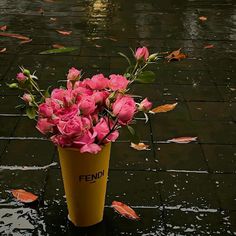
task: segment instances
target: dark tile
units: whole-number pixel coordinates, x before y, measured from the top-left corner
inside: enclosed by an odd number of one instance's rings
[[[234,71],[218,70],[213,69],[215,70],[210,71],[211,76],[217,85],[232,85],[234,84],[235,86],[235,80],[233,78],[235,73]]]
[[[164,173],[159,173],[161,182],[161,197],[164,204],[167,208],[187,209],[191,210],[196,209],[197,211],[201,209],[215,209],[219,208],[219,204],[216,197],[216,193],[214,183],[209,177],[207,173],[166,173],[162,172]]]
[[[159,179],[157,173],[142,171],[109,171],[109,178],[107,191],[107,195],[106,204],[110,205],[114,200],[123,202],[129,205],[136,206],[160,206],[160,199],[158,185],[158,181]]]
[[[221,174],[216,174],[218,175],[214,175],[212,178],[214,181],[217,188],[217,193],[218,197],[220,200],[220,205],[222,209],[232,210],[236,210],[236,192],[235,188],[236,180],[236,176],[232,174],[225,174],[227,175]]]
[[[3,137],[10,137],[12,134],[17,123],[19,119],[19,117],[0,117],[0,123],[5,125],[1,125],[0,130],[0,135]]]
[[[225,218],[224,212],[197,212],[190,211],[172,210],[165,210],[165,214],[164,218],[166,222],[167,229],[167,235],[190,235],[188,236],[197,235],[231,235],[230,228],[229,224],[230,224],[229,220]]]
[[[229,104],[224,102],[188,102],[188,107],[189,107],[192,120],[222,120],[226,121],[228,120],[232,120],[232,118],[230,113]]]
[[[0,191],[2,200],[0,204],[0,206],[3,205],[24,205],[21,203],[17,202],[9,191],[12,189],[23,189],[27,191],[31,192],[39,196],[39,199],[41,199],[45,181],[46,175],[46,171],[44,170],[19,170],[12,168],[6,169],[8,168],[1,170],[0,175]],[[38,204],[37,201],[36,204]]]
[[[234,102],[236,101],[236,86],[218,86],[218,88],[220,92],[221,96],[223,100],[223,101],[227,101]]]
[[[51,142],[47,141],[31,140],[23,140],[13,141],[14,140],[10,141],[0,161],[1,165],[19,165],[32,166],[30,165],[39,166],[44,166],[50,164],[52,161],[54,153],[54,146]]]
[[[231,229],[231,233],[232,231],[233,235],[236,235],[236,212],[234,211],[235,212],[230,212],[229,214],[230,216],[229,221],[230,219]]]
[[[165,141],[173,138],[180,137],[198,137],[198,142],[204,143],[225,144],[234,144],[236,139],[236,129],[234,123],[229,121],[228,122],[210,121],[197,121],[175,120],[161,120],[157,115],[151,118],[152,133],[154,141]]]
[[[8,142],[8,140],[0,140],[0,158],[1,156],[2,155],[4,151],[7,146]]]
[[[1,105],[0,110],[0,114],[14,114],[21,113],[20,110],[15,108],[17,105],[22,104],[22,100],[17,96],[4,96],[0,97],[0,103]]]
[[[153,150],[151,150],[151,146],[150,145],[150,150],[145,150],[141,151],[135,150],[134,149],[130,147],[130,143],[124,142],[126,143],[119,143],[117,142],[112,144],[111,152],[110,167],[112,169],[122,169],[143,170],[151,168],[156,168],[158,164],[154,161],[154,157]]]
[[[35,120],[31,120],[27,117],[21,117],[17,125],[17,126],[14,131],[13,136],[20,137],[36,137],[40,138],[44,137],[45,138],[36,128],[36,124],[37,124]]]
[[[212,171],[221,172],[236,172],[236,146],[232,145],[202,145],[203,150],[209,167]]]
[[[220,101],[222,100],[219,92],[216,86],[207,86],[191,85],[193,86],[188,85],[184,85],[180,87],[181,90],[186,101]]]
[[[236,103],[231,103],[233,104],[229,104],[231,115],[234,121],[236,121]]]
[[[149,122],[147,123],[146,124],[144,120],[136,120],[135,124],[131,125],[137,134],[139,136],[140,140],[149,142],[151,141],[151,137],[150,126]],[[120,134],[118,140],[123,141],[130,141],[130,133],[126,127],[122,128],[119,131]]]
[[[186,145],[174,144],[156,144],[154,145],[155,151],[156,158],[155,156],[155,158],[158,162],[161,168],[167,170],[193,170],[191,171],[198,170],[207,170],[208,168],[201,150],[201,148],[199,144],[190,144]]]

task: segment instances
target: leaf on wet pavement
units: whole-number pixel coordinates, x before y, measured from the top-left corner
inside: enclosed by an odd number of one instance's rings
[[[5,48],[1,49],[0,48],[0,53],[2,53],[6,52],[7,49]]]
[[[70,35],[72,32],[73,31],[66,31],[56,30],[58,33],[63,35],[66,36]]]
[[[167,56],[165,57],[168,61],[169,62],[175,60],[181,61],[179,60],[183,59],[187,57],[187,55],[181,52],[181,48],[172,52]]]
[[[210,44],[203,47],[206,49],[214,48],[214,45],[212,44]]]
[[[57,49],[64,48],[66,47],[60,44],[53,44],[52,47]]]
[[[207,19],[207,17],[205,16],[200,16],[198,19],[201,21],[206,21]]]
[[[28,39],[30,40],[24,40],[19,43],[20,44],[24,44],[32,42],[32,39]]]
[[[19,34],[7,33],[0,33],[0,36],[7,37],[16,38],[22,40],[30,40],[30,38]]]
[[[11,190],[12,195],[19,201],[25,203],[30,203],[36,201],[38,198],[38,196],[37,196],[32,193],[26,191],[22,189],[17,189],[15,190]]]
[[[56,21],[58,19],[54,17],[51,17],[50,20],[52,21]]]
[[[121,202],[115,201],[113,201],[111,207],[117,212],[123,216],[128,219],[135,220],[140,220],[140,218],[132,208]]]
[[[51,54],[62,53],[74,51],[78,49],[78,47],[62,47],[64,48],[60,48],[50,49],[39,53],[42,54]]]
[[[5,25],[1,26],[0,27],[1,32],[2,31],[6,31],[7,30],[7,26]]]
[[[167,142],[170,142],[182,144],[186,144],[192,142],[197,141],[197,137],[179,137],[175,138],[167,140]]]
[[[152,113],[160,113],[167,112],[172,110],[176,107],[178,103],[173,103],[175,104],[165,104],[160,106],[156,106],[158,107],[152,109],[151,112]]]
[[[131,142],[131,143],[130,147],[134,149],[139,151],[146,150],[150,150],[149,145],[142,143],[140,143],[136,144]]]

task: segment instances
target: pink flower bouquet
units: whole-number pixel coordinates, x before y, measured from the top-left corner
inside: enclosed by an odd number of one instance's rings
[[[100,73],[89,78],[82,79],[82,72],[72,67],[67,74],[66,88],[56,88],[51,91],[51,94],[47,91],[40,90],[37,83],[37,77],[28,70],[21,68],[22,72],[18,73],[17,78],[17,82],[9,85],[12,88],[17,88],[25,91],[22,98],[25,103],[26,112],[29,118],[36,119],[37,123],[36,127],[40,132],[48,137],[55,145],[63,147],[72,147],[78,149],[82,153],[87,152],[96,154],[100,151],[103,145],[110,142],[114,142],[119,136],[119,129],[126,126],[133,133],[131,126],[134,120],[134,116],[139,112],[148,113],[152,107],[152,103],[146,98],[139,103],[135,101],[133,96],[127,93],[129,91],[128,86],[135,81],[146,82],[151,82],[155,79],[153,71],[145,71],[145,68],[151,63],[155,63],[158,58],[156,53],[149,56],[148,48],[139,48],[133,54],[135,63],[133,65],[128,57],[119,53],[127,59],[129,66],[127,72],[123,75],[110,74],[109,78]],[[42,97],[37,101],[36,91]]]

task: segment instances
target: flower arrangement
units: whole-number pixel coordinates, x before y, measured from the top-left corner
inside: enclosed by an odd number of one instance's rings
[[[66,87],[54,88],[49,94],[49,88],[45,91],[40,89],[37,82],[38,78],[28,70],[21,67],[21,72],[17,74],[17,82],[9,85],[12,88],[17,88],[24,91],[22,98],[25,102],[24,107],[29,118],[37,120],[36,128],[43,134],[50,138],[53,143],[58,146],[76,148],[82,153],[86,152],[95,154],[99,152],[105,144],[115,141],[119,135],[119,129],[123,127],[127,127],[131,133],[135,133],[131,126],[134,121],[135,115],[139,112],[143,112],[147,118],[146,113],[149,113],[153,104],[146,98],[139,102],[135,101],[134,96],[128,94],[129,87],[134,81],[145,82],[152,82],[156,75],[151,71],[146,71],[146,67],[151,63],[155,63],[159,58],[157,53],[150,55],[147,47],[142,47],[133,52],[133,59],[134,63],[125,55],[120,53],[127,61],[129,66],[124,75],[111,74],[108,78],[102,74],[98,74],[91,77],[83,79],[82,71],[72,67],[67,74]]]

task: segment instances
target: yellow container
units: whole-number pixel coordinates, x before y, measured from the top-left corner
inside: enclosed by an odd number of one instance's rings
[[[72,222],[75,226],[84,227],[90,226],[98,223],[102,221],[103,217],[106,189],[108,172],[109,164],[111,143],[105,145],[101,151],[97,154],[83,153],[81,154],[78,150],[71,148],[64,148],[58,147],[59,156],[63,179],[67,203],[69,213],[69,217]]]

